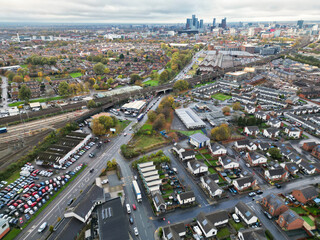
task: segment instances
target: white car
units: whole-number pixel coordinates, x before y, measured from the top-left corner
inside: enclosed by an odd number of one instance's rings
[[[238,223],[240,222],[240,220],[237,214],[233,213],[235,214],[232,214],[232,216],[235,222]]]
[[[34,213],[33,209],[32,211],[31,209],[29,212],[30,215],[33,215]]]
[[[104,179],[106,180],[101,181],[101,184],[104,184],[108,183],[108,179]]]
[[[137,227],[134,227],[133,229],[134,231],[134,233],[137,237],[139,234]]]
[[[24,210],[24,212],[25,214],[29,212],[30,210],[30,208],[28,208]]]

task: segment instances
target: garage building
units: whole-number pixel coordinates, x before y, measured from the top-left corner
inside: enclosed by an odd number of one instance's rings
[[[183,122],[187,129],[193,129],[204,128],[206,125],[194,111],[189,108],[182,108],[180,109],[176,109],[175,112],[182,122]]]

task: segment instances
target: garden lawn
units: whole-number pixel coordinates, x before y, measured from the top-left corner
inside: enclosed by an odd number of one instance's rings
[[[195,130],[191,131],[177,131],[187,136],[190,136],[196,133],[204,133],[200,130]]]
[[[298,214],[307,214],[307,213],[303,208],[299,207],[294,207],[290,209],[294,211]]]
[[[217,236],[218,239],[224,239],[228,237],[229,235],[230,237],[230,232],[228,228],[229,227],[224,227],[220,229],[219,229],[216,236]]]
[[[313,214],[316,215],[320,215],[320,209],[316,207],[307,207],[308,211]]]
[[[312,227],[314,226],[314,221],[313,221],[307,216],[302,216],[302,217],[304,220],[305,221]]]
[[[197,160],[202,159],[203,159],[202,155],[198,154],[195,156]]]
[[[203,154],[204,156],[207,160],[211,160],[212,158],[211,154]]]
[[[231,98],[231,96],[220,93],[217,93],[211,96],[211,97],[218,100],[224,101]]]
[[[145,82],[143,82],[144,85],[153,86],[158,86],[159,85],[159,81],[157,80],[149,80]]]
[[[212,82],[208,82],[200,84],[195,85],[195,88],[209,84],[217,82],[215,81],[210,81]]]
[[[23,68],[27,68],[27,65],[25,63],[24,65],[20,65],[22,69]]]
[[[208,167],[208,171],[212,174],[217,173],[215,169],[211,167]]]
[[[210,162],[212,166],[217,166],[218,164],[217,165],[217,160],[211,160]]]
[[[57,100],[63,99],[63,97],[62,96],[58,96],[56,97],[46,98],[34,99],[30,100],[29,103],[40,102],[47,102]],[[8,104],[9,107],[13,107],[18,106],[25,103],[23,102],[25,101],[19,101],[17,102]]]
[[[238,223],[237,224],[234,220],[230,220],[229,222],[233,227],[236,231],[240,231],[238,230],[245,227],[243,223],[242,222]]]
[[[73,73],[68,74],[73,78],[81,77],[82,75],[82,73],[80,72],[77,72]]]

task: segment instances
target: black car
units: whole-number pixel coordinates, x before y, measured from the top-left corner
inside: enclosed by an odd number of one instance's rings
[[[257,189],[256,194],[260,195],[264,193],[262,192],[264,191],[258,190]]]
[[[93,167],[90,171],[91,174],[94,170]]]
[[[275,185],[278,189],[281,188],[281,185],[277,183],[275,183]]]
[[[130,224],[133,224],[134,222],[133,218],[130,216],[129,220]]]
[[[71,199],[70,199],[67,204],[69,207],[73,202],[75,200]]]

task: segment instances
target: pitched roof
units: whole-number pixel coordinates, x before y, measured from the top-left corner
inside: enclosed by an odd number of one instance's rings
[[[256,126],[246,126],[246,127],[250,132],[255,131],[259,131],[259,128]]]
[[[240,201],[236,204],[236,206],[235,207],[241,212],[243,216],[245,216],[246,219],[249,220],[253,217],[256,216],[255,214],[250,207],[247,206],[244,202]]]
[[[181,200],[190,199],[190,198],[194,198],[195,196],[193,191],[189,191],[187,192],[183,192],[179,194]]]
[[[188,151],[182,152],[181,154],[183,158],[191,156],[194,156],[195,154],[196,153],[192,150],[190,150]]]
[[[275,195],[275,194],[272,193],[270,194],[265,197],[268,203],[269,204],[274,207],[275,210],[284,205],[285,205],[285,203],[282,199]]]
[[[199,143],[204,142],[210,140],[208,137],[201,133],[196,133],[190,136],[190,138],[191,138]]]
[[[212,179],[208,176],[205,176],[204,179],[205,182],[213,193],[215,191],[219,189],[220,189],[219,185]]]
[[[212,143],[211,146],[211,148],[213,152],[220,149],[226,149],[224,146],[218,143]]]
[[[189,163],[191,166],[193,170],[200,168],[201,166],[205,167],[207,166],[203,163],[197,160],[190,160]]]
[[[224,156],[220,158],[222,159],[221,160],[223,164],[223,165],[227,165],[231,163],[236,163],[236,160],[228,156]]]
[[[308,162],[304,160],[303,159],[300,163],[301,166],[309,171],[310,171],[316,168],[315,164]]]
[[[253,176],[251,175],[249,176],[247,176],[239,178],[234,180],[235,181],[238,183],[239,187],[241,187],[245,185],[247,183],[251,183],[255,180]]]
[[[292,162],[289,162],[285,163],[285,165],[286,169],[287,168],[289,172],[293,172],[299,170],[299,168],[297,164]]]
[[[299,189],[306,199],[311,199],[317,197],[319,193],[317,191],[315,187],[311,186],[307,186],[303,187]]]
[[[244,240],[267,240],[267,238],[265,234],[265,230],[261,228],[256,228],[254,229],[251,228],[247,229],[238,231],[241,232],[243,236]]]
[[[301,219],[297,213],[289,209],[290,210],[288,210],[281,214],[281,215],[284,219],[286,222],[287,223],[289,224],[298,219]]]
[[[165,204],[165,202],[162,196],[157,191],[153,197],[155,203],[158,208],[159,206]]]
[[[267,170],[265,171],[269,171],[269,175],[272,176],[282,175],[286,172],[283,168],[279,167],[280,168],[276,168]]]
[[[164,233],[168,240],[179,240],[181,239],[179,235],[179,233],[186,231],[185,224],[181,222],[182,223],[178,223],[170,225],[163,227],[163,229]]]
[[[252,160],[256,160],[260,158],[265,158],[265,159],[267,158],[263,155],[259,153],[255,152],[251,152],[251,154],[249,151],[248,155],[249,154]]]

